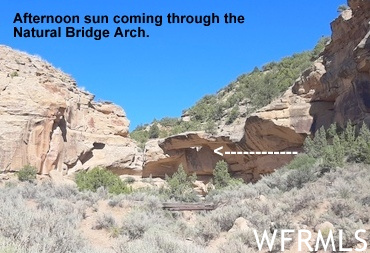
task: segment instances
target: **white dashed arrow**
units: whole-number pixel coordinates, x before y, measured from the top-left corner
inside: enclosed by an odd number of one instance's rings
[[[214,154],[215,153],[221,156],[226,155],[296,155],[300,152],[294,151],[225,151],[225,153],[224,154],[220,152],[219,152],[222,148],[223,150],[223,146],[220,147],[214,150]]]

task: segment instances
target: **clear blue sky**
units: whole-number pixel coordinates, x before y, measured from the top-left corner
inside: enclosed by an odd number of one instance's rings
[[[155,118],[159,119],[166,116],[179,117],[182,110],[189,107],[206,94],[212,94],[235,79],[240,74],[251,71],[255,67],[301,51],[312,49],[321,36],[330,34],[330,23],[338,16],[337,8],[345,0],[315,1],[286,0],[280,1],[260,0],[118,0],[3,0],[0,18],[0,43],[29,53],[38,55],[74,77],[79,85],[96,95],[96,99],[112,101],[124,108],[131,123],[131,130],[141,123],[148,123]],[[108,15],[112,17],[116,15],[148,14],[165,16],[173,12],[183,15],[205,15],[213,12],[221,16],[229,12],[245,16],[245,24],[215,24],[210,26],[181,24],[173,25],[164,24],[161,28],[151,25],[141,25],[151,37],[147,38],[109,38],[98,41],[85,38],[59,38],[53,39],[13,38],[13,20],[17,12],[27,12],[40,15],[52,14],[67,15]],[[134,28],[139,25],[118,25],[111,23],[93,26],[114,31],[115,27]],[[91,25],[81,23],[75,26],[91,27]],[[44,27],[53,28],[59,25],[50,25]],[[24,25],[27,29],[33,25]]]

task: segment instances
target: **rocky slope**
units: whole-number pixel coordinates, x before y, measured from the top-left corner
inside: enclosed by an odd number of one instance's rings
[[[15,171],[28,164],[35,166],[41,174],[47,174],[52,170],[58,170],[65,174],[99,165],[115,170],[120,173],[132,173],[136,170],[141,170],[140,156],[138,154],[136,145],[128,136],[128,130],[129,122],[123,110],[114,104],[106,102],[95,102],[93,95],[78,88],[75,81],[70,77],[41,59],[11,49],[5,46],[0,46],[0,168],[4,171]]]
[[[339,17],[331,23],[332,31],[331,42],[327,45],[321,56],[310,69],[306,70],[293,86],[279,98],[255,113],[245,121],[243,135],[238,139],[231,139],[227,136],[219,136],[215,137],[208,134],[190,133],[174,136],[155,142],[151,142],[146,145],[144,162],[143,175],[162,175],[167,171],[175,171],[180,163],[183,163],[185,169],[189,172],[195,172],[202,175],[210,175],[217,161],[223,158],[230,166],[231,171],[249,181],[256,181],[262,174],[271,172],[292,159],[292,155],[225,155],[221,157],[213,152],[213,148],[224,146],[223,151],[280,151],[293,150],[300,151],[305,137],[314,132],[322,126],[326,127],[335,121],[342,126],[349,120],[357,124],[363,121],[370,125],[370,2],[366,0],[349,0],[348,4],[351,9],[343,11]]]

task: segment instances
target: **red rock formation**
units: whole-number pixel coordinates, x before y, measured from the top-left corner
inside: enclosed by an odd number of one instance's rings
[[[85,169],[100,165],[117,171],[133,173],[133,169],[141,169],[136,145],[128,137],[128,129],[129,123],[122,108],[110,103],[98,103],[93,101],[94,96],[78,88],[73,79],[42,60],[0,45],[0,168],[5,171],[17,170],[28,164],[36,166],[41,174],[47,174],[52,170],[71,172],[81,169]]]

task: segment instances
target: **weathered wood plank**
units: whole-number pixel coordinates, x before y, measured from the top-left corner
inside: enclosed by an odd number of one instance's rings
[[[162,208],[167,210],[174,211],[186,211],[205,210],[213,210],[215,209],[215,205],[212,203],[174,203],[164,202],[166,203],[162,203]]]

